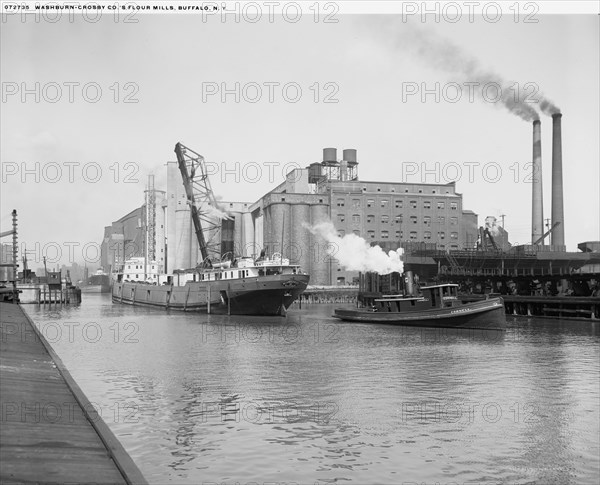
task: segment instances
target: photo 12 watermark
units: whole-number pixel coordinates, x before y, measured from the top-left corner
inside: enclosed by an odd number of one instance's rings
[[[340,88],[338,83],[330,81],[323,82],[301,83],[293,81],[283,82],[277,81],[224,82],[206,81],[201,83],[202,103],[216,102],[225,103],[231,102],[236,103],[276,103],[283,102],[291,104],[295,104],[304,99],[316,103],[334,104],[339,103],[338,95]]]
[[[1,84],[1,98],[3,104],[20,103],[46,103],[50,104],[65,103],[81,103],[96,104],[103,100],[115,103],[136,104],[140,101],[138,97],[140,88],[136,82],[128,81],[115,81],[111,83],[100,83],[93,81],[84,82],[76,81],[48,81],[44,82],[4,81]]]
[[[96,162],[63,161],[59,162],[51,161],[46,162],[32,161],[3,161],[0,165],[2,183],[41,184],[41,183],[54,184],[64,183],[75,184],[85,183],[90,184],[95,184],[106,181],[116,184],[122,183],[131,184],[136,184],[141,181],[138,177],[140,170],[140,164],[133,162],[114,162],[107,166]]]

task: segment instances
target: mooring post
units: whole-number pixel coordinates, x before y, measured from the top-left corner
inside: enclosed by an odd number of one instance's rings
[[[230,283],[228,283],[227,290],[227,295],[228,311],[228,315],[231,315],[230,298]]]
[[[208,288],[207,299],[207,313],[210,314],[211,314],[211,287],[209,284]]]

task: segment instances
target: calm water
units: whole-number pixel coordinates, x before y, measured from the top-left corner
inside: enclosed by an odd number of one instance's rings
[[[25,307],[61,357],[69,370],[151,483],[347,483],[483,483],[598,484],[599,473],[599,427],[600,379],[599,324],[510,318],[507,333],[414,328],[343,323],[330,317],[334,306],[318,305],[291,311],[286,319],[182,314],[112,304],[109,295],[86,295],[80,308],[56,309]]]

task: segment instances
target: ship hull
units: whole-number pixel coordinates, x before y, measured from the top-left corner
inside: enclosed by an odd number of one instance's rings
[[[110,286],[107,284],[96,284],[92,285],[84,285],[80,287],[82,293],[106,293],[110,292]]]
[[[173,310],[218,313],[237,315],[284,315],[286,310],[305,289],[308,283],[309,275],[296,275],[276,275],[227,281],[189,282],[183,286],[175,286],[167,285],[159,286],[140,283],[114,282],[112,292],[113,302]]]
[[[373,311],[365,309],[336,309],[334,316],[343,320],[367,323],[376,323],[415,326],[456,328],[504,330],[506,326],[506,321],[503,298],[492,298],[487,300],[456,306],[418,311],[397,312]]]

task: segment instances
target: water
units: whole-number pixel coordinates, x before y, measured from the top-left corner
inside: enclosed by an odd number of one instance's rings
[[[333,305],[315,305],[290,311],[287,319],[173,313],[113,304],[109,295],[86,295],[81,307],[56,309],[25,307],[79,384],[151,483],[371,483],[482,483],[597,484],[599,475],[599,422],[600,384],[599,323],[508,318],[508,332],[429,329],[345,323],[332,318]]]

